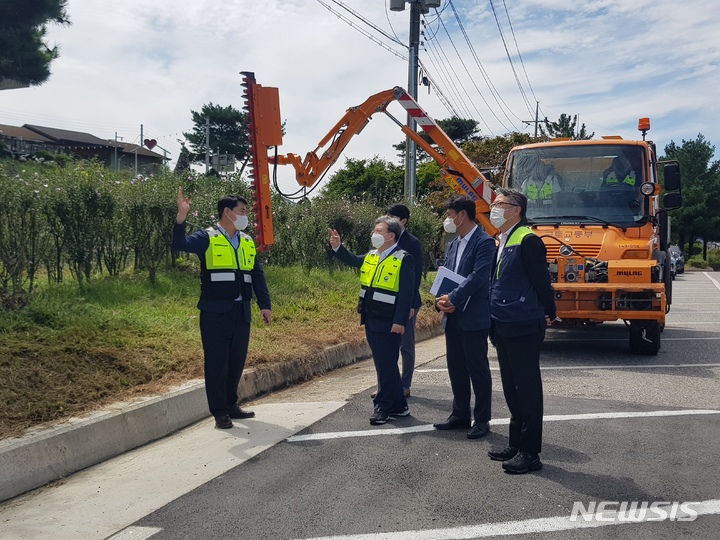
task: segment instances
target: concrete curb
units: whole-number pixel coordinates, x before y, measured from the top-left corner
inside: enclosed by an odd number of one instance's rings
[[[80,419],[72,419],[58,427],[32,431],[21,437],[0,441],[0,501],[4,501],[168,435],[209,416],[203,380],[195,380],[187,383],[163,395],[132,402],[115,404],[111,408]],[[272,364],[245,371],[241,380],[239,392],[241,400],[246,400],[274,390],[307,380],[320,374],[370,357],[369,346],[365,343],[359,346],[344,344],[331,347],[315,355],[281,364]],[[443,329],[439,326],[416,331],[416,340],[421,341],[441,334]]]

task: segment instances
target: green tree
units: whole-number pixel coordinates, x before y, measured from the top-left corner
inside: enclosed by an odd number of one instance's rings
[[[67,0],[35,0],[31,1],[9,0],[0,0],[0,72],[0,89],[4,85],[13,85],[34,86],[43,84],[50,76],[50,63],[59,56],[59,49],[57,45],[51,47],[46,41],[47,23],[70,24],[66,10]]]
[[[436,121],[436,122],[451,139],[458,145],[478,139],[478,122],[471,119],[465,119],[454,116],[453,117]],[[399,151],[399,157],[404,158],[405,154],[406,140],[392,146]],[[427,161],[430,157],[421,148],[417,147],[417,158],[421,161]],[[430,144],[435,144],[427,134],[420,128],[419,133],[422,138]]]
[[[699,133],[695,140],[683,140],[679,147],[673,140],[664,148],[665,156],[660,159],[676,160],[681,164],[683,205],[680,209],[672,211],[671,215],[673,236],[678,239],[678,246],[684,250],[685,243],[688,242],[688,258],[692,257],[692,253],[695,239],[700,238],[704,239],[703,258],[707,258],[707,241],[720,240],[720,161],[711,161],[716,148]]]
[[[209,103],[202,106],[201,112],[191,111],[194,126],[192,131],[182,133],[191,146],[193,153],[190,159],[191,162],[204,162],[206,150],[206,128],[209,120],[209,144],[210,156],[221,154],[234,154],[236,161],[243,161],[249,152],[249,122],[247,114],[241,112],[231,106],[225,107]]]
[[[575,140],[581,140],[592,139],[594,132],[588,135],[585,124],[582,124],[579,130],[576,130],[578,117],[577,115],[571,116],[562,113],[557,122],[550,122],[546,117],[540,127],[541,135],[553,138],[569,138]]]
[[[323,189],[323,194],[335,198],[345,197],[352,199],[358,199],[381,206],[398,200],[402,198],[404,182],[404,168],[388,162],[376,156],[372,160],[347,158],[344,168],[334,173]]]

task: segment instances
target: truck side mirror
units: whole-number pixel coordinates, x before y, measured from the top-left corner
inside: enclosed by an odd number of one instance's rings
[[[665,210],[680,208],[682,205],[682,197],[680,193],[669,193],[664,196],[663,202],[663,206]]]
[[[680,189],[681,185],[681,181],[680,168],[678,163],[669,163],[664,166],[664,187],[666,191],[675,191]]]

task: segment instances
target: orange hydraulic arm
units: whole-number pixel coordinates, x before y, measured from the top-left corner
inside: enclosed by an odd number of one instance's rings
[[[279,118],[279,103],[277,89],[263,87],[255,83],[254,74],[243,71],[246,90],[247,110],[250,117],[250,141],[252,149],[253,169],[252,174],[256,200],[256,226],[259,232],[258,241],[261,249],[273,242],[270,194],[268,181],[269,175],[269,163],[294,166],[297,183],[308,188],[314,185],[328,168],[334,164],[352,137],[360,133],[375,113],[383,112],[397,124],[403,132],[439,164],[441,175],[453,190],[474,200],[477,208],[477,217],[491,236],[498,232],[488,220],[489,206],[495,196],[491,185],[488,181],[440,127],[427,115],[412,97],[399,87],[384,91],[372,96],[359,106],[349,108],[344,115],[320,142],[314,151],[307,153],[303,161],[295,154],[267,156],[268,148],[281,144],[281,128]],[[417,133],[388,113],[386,108],[393,101],[398,101],[423,129],[438,147],[431,145]]]

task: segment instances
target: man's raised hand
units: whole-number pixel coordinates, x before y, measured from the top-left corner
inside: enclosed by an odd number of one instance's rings
[[[180,186],[178,189],[178,197],[177,201],[178,211],[176,219],[176,223],[184,223],[189,212],[190,206],[190,202],[188,198],[183,196],[182,188]]]

